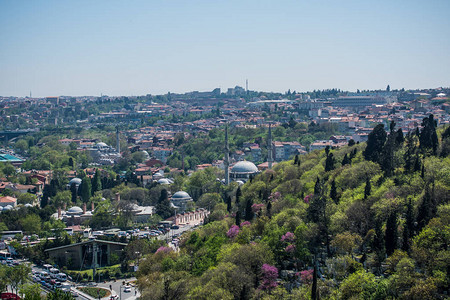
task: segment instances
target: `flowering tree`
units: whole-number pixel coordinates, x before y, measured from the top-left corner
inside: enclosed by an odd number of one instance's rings
[[[274,202],[281,198],[281,193],[279,192],[273,192],[275,193],[271,193],[270,197],[269,195],[269,200]]]
[[[261,290],[269,290],[269,291],[277,287],[278,285],[276,281],[276,280],[278,276],[278,269],[274,266],[272,266],[268,264],[264,264],[261,268],[262,276],[262,282],[260,286],[258,288]]]
[[[302,283],[307,284],[308,284],[312,283],[313,277],[313,269],[309,269],[311,270],[304,270],[296,274],[299,275],[302,282]]]
[[[304,201],[306,204],[310,204],[309,203],[313,197],[313,194],[310,194],[304,197]]]
[[[228,229],[227,236],[228,238],[232,238],[236,237],[239,233],[239,226],[235,225],[232,225],[229,230]]]
[[[241,223],[240,226],[242,229],[244,226],[248,226],[252,224],[248,221],[245,221]]]
[[[173,250],[169,247],[162,246],[158,248],[156,252],[157,253],[168,253],[172,251]]]
[[[294,233],[288,232],[282,236],[281,239],[282,242],[290,242],[294,241],[295,237]]]
[[[295,245],[291,244],[289,245],[285,248],[285,250],[286,252],[291,253],[295,252],[296,248]]]
[[[255,213],[259,212],[264,206],[264,204],[253,204],[251,207],[252,211]]]

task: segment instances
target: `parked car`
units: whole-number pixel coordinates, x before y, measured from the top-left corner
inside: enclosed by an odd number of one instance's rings
[[[128,286],[125,286],[123,291],[126,292],[131,292],[131,286],[127,285]]]

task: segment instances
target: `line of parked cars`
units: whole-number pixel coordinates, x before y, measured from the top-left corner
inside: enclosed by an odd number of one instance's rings
[[[13,259],[14,258],[8,257],[0,256],[0,263],[1,263],[8,266],[12,267],[13,266],[19,265],[19,262],[18,261]]]
[[[71,292],[72,296],[76,297],[79,295],[71,290],[71,284],[66,281],[72,279],[64,273],[61,272],[56,268],[49,264],[45,264],[43,267],[43,271],[38,271],[32,270],[32,281],[39,283],[44,287],[51,290],[60,289],[65,292]]]

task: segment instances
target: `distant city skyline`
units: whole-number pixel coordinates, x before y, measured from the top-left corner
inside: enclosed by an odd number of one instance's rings
[[[450,87],[450,17],[450,1],[442,0],[356,1],[274,1],[262,0],[236,1],[184,1],[180,0],[166,1],[44,1],[31,1],[0,1],[0,96],[28,96],[31,90],[33,97],[58,96],[97,96],[101,95],[120,96],[210,91],[219,86],[223,92],[237,85],[245,88],[248,79],[249,90],[283,92],[288,90],[301,92],[332,88],[353,91],[357,89],[385,89],[388,84],[393,89]]]

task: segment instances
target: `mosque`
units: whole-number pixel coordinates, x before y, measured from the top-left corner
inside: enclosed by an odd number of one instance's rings
[[[260,172],[256,165],[249,161],[240,161],[235,164],[230,169],[230,165],[228,133],[228,126],[226,126],[225,133],[225,155],[224,159],[225,173],[225,184],[228,185],[232,181],[242,184],[246,182],[256,175]],[[268,143],[268,169],[271,169],[273,164],[273,157],[271,124],[269,124]]]

